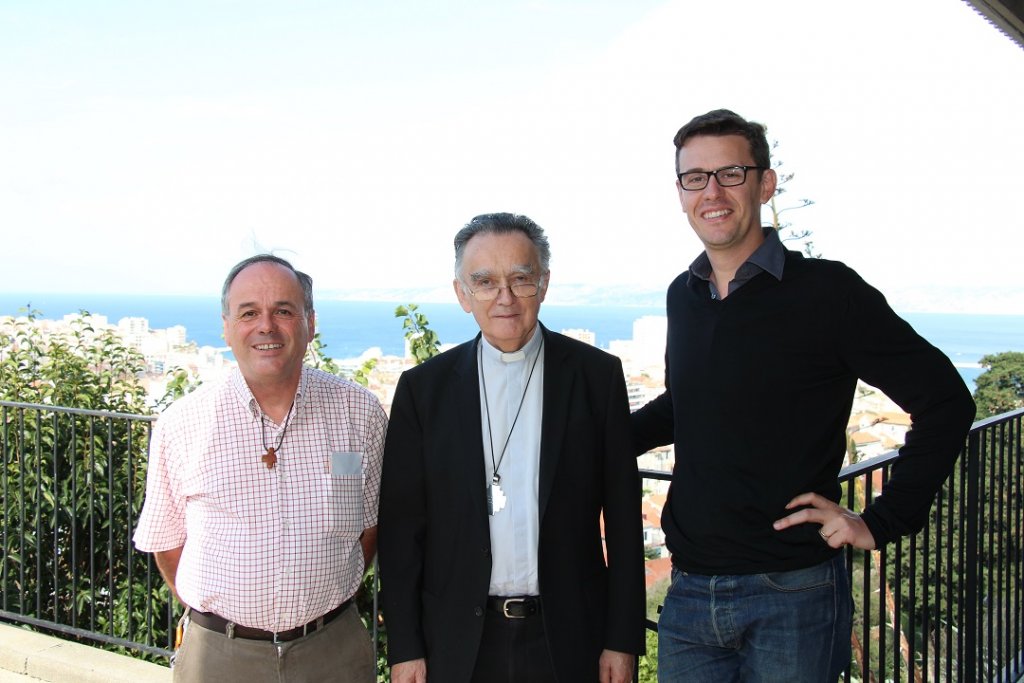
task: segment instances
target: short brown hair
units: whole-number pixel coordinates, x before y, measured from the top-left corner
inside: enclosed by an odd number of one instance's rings
[[[766,127],[759,123],[745,120],[737,114],[727,109],[718,109],[696,117],[679,129],[674,138],[676,173],[680,172],[678,165],[679,151],[689,139],[698,136],[715,136],[740,135],[748,141],[755,165],[764,168],[770,168],[770,150],[766,135]]]

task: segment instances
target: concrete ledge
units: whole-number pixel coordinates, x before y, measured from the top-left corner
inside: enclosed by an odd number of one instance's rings
[[[7,624],[0,624],[0,670],[22,676],[26,682],[36,680],[54,683],[168,683],[173,679],[169,668],[78,643],[59,639]]]

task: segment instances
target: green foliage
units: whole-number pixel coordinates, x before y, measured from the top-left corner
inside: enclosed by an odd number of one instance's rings
[[[658,636],[656,631],[646,630],[646,654],[639,658],[638,667],[638,679],[639,683],[657,683],[658,679],[657,672]]]
[[[320,333],[316,332],[308,347],[304,360],[305,364],[332,374],[337,375],[341,374],[340,369],[332,358],[328,357],[324,352],[327,346],[322,340]]]
[[[410,304],[406,306],[398,306],[395,311],[395,317],[403,319],[402,324],[405,338],[409,342],[410,352],[417,365],[439,354],[440,343],[437,334],[428,327],[429,322],[425,315],[417,312],[419,307],[415,304]]]
[[[374,358],[369,358],[357,369],[353,375],[352,380],[363,386],[368,388],[370,380],[370,375],[378,363],[378,359]]]
[[[157,402],[155,408],[156,412],[160,412],[175,401],[199,387],[203,383],[197,376],[192,374],[186,369],[179,367],[175,367],[165,373],[169,377],[164,394]]]
[[[657,668],[658,640],[656,631],[646,630],[646,654],[638,659],[639,683],[657,683]],[[657,623],[671,581],[666,578],[648,587],[646,594],[646,617]]]
[[[22,615],[98,631],[117,637],[162,646],[166,645],[166,620],[154,615],[164,614],[169,600],[166,589],[149,602],[143,577],[154,575],[148,557],[132,549],[130,534],[142,505],[150,424],[140,377],[145,365],[141,354],[125,345],[113,330],[96,330],[86,312],[65,333],[46,335],[37,323],[39,311],[30,311],[27,318],[0,328],[0,400],[103,411],[91,414],[71,413],[62,410],[4,408],[0,425],[0,463],[3,553],[0,577],[5,609]]]
[[[145,368],[145,360],[139,352],[126,346],[114,330],[106,329],[98,332],[93,328],[90,314],[82,310],[66,334],[45,336],[37,324],[39,311],[31,311],[26,319],[19,320],[0,334],[0,396],[7,400],[123,412],[145,413],[145,392],[138,377]]]
[[[1024,352],[1008,352],[985,355],[980,362],[985,371],[977,378],[974,396],[978,411],[977,418],[981,419],[1024,407]]]

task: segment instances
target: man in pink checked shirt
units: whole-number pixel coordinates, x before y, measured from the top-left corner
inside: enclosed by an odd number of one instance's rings
[[[358,385],[302,364],[315,328],[311,278],[280,257],[263,254],[242,261],[231,270],[221,291],[224,335],[239,365],[224,381],[203,386],[166,409],[155,426],[151,446],[145,503],[134,538],[137,549],[154,553],[157,566],[175,596],[185,605],[184,636],[173,662],[174,681],[235,680],[249,683],[325,681],[344,673],[347,681],[374,681],[373,645],[352,601],[376,549],[377,502],[387,417],[374,396]]]

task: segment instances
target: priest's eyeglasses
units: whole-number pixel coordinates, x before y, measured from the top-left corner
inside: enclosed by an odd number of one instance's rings
[[[696,191],[704,189],[708,184],[711,176],[714,176],[719,186],[728,187],[741,185],[745,182],[747,170],[768,170],[767,168],[756,166],[737,165],[724,167],[711,171],[687,172],[677,174],[680,185],[686,191]]]
[[[488,280],[474,290],[464,283],[466,289],[477,301],[492,301],[498,298],[502,290],[507,287],[515,298],[531,298],[537,296],[542,283],[529,282],[525,281],[518,282],[508,285],[490,285]]]

